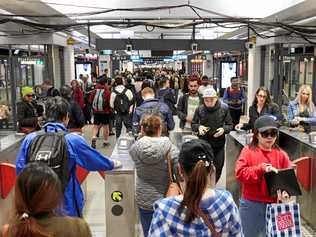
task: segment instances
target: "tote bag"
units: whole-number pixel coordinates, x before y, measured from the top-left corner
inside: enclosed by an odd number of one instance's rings
[[[299,203],[276,203],[274,204],[268,204],[266,210],[266,237],[301,237],[301,228]]]

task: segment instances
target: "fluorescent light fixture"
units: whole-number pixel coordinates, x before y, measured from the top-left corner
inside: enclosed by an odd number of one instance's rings
[[[210,39],[215,38],[218,36],[213,32],[215,31],[208,29],[201,29],[200,32],[201,37],[204,38]]]
[[[120,38],[133,38],[134,36],[134,31],[128,30],[123,30],[125,31],[120,31]]]

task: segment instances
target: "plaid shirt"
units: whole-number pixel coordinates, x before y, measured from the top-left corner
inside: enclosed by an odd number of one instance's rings
[[[176,197],[171,197],[159,200],[154,205],[154,213],[149,232],[149,237],[186,236],[210,237],[211,233],[207,225],[203,221],[202,217],[197,217],[190,223],[184,223],[185,215],[185,210],[179,210],[182,199],[181,195]],[[241,223],[238,209],[230,193],[224,190],[215,190],[215,196],[208,197],[202,200],[200,206],[204,213],[208,216],[211,223],[213,223],[217,232],[221,233],[222,236],[237,237],[243,237]]]

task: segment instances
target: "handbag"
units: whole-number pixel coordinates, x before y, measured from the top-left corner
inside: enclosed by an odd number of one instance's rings
[[[266,211],[266,236],[269,237],[289,236],[293,237],[297,237],[301,236],[300,210],[298,203],[274,203],[272,204],[267,204]]]
[[[222,235],[216,231],[214,226],[208,219],[205,213],[200,209],[198,209],[198,215],[202,218],[204,222],[208,227],[211,232],[212,236],[213,237],[219,237]]]
[[[179,195],[183,194],[180,184],[174,180],[173,176],[171,156],[170,151],[168,151],[165,158],[167,162],[168,173],[168,177],[169,181],[167,192],[166,191],[165,197],[170,197]]]

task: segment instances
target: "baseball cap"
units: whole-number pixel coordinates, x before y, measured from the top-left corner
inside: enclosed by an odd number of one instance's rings
[[[207,142],[203,140],[199,139],[192,139],[192,140],[185,142],[182,146],[179,155],[179,161],[182,165],[185,170],[189,170],[193,167],[194,167],[197,162],[201,160],[208,163],[209,164],[213,163],[214,157],[213,150],[210,144]]]
[[[213,89],[215,88],[209,87],[211,88],[206,88],[203,92],[203,98],[210,97],[217,97],[217,92]]]
[[[271,116],[267,115],[264,115],[255,120],[254,127],[256,130],[257,128],[259,132],[263,132],[269,129],[278,129],[278,125],[277,123]]]

